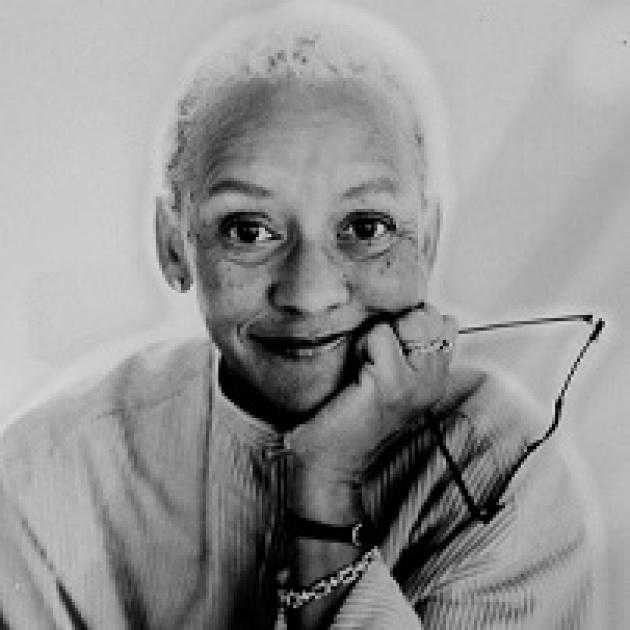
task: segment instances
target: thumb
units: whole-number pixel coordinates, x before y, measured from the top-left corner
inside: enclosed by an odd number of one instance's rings
[[[365,358],[362,373],[367,372],[371,374],[374,380],[379,382],[381,386],[387,388],[395,386],[401,367],[406,364],[398,339],[392,327],[388,324],[381,323],[376,325],[370,332],[361,339],[361,351]]]

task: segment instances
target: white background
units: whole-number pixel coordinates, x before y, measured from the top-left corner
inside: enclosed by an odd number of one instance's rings
[[[560,438],[573,437],[586,459],[603,516],[607,543],[606,628],[622,630],[630,617],[630,601],[626,567],[630,560],[630,421],[630,346],[625,330],[630,309],[630,9],[628,1],[585,0],[367,0],[354,2],[391,18],[424,47],[441,81],[453,124],[453,148],[461,201],[449,224],[434,283],[434,301],[467,325],[518,316],[552,315],[581,310],[603,313],[608,323],[603,341],[594,348],[568,397]],[[150,170],[156,126],[185,58],[213,33],[224,16],[265,2],[175,0],[0,0],[0,427],[14,409],[69,372],[79,376],[91,363],[124,351],[130,339],[199,330],[192,297],[170,297],[160,282],[150,244]],[[497,333],[461,343],[460,353],[510,366],[549,410],[568,363],[589,330],[578,325],[516,333]]]

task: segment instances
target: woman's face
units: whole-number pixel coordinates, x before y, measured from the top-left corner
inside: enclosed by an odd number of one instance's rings
[[[233,373],[248,383],[278,409],[301,414],[317,407],[341,386],[352,347],[352,333],[369,317],[414,305],[425,296],[429,269],[437,231],[437,210],[421,211],[421,169],[418,149],[405,114],[359,84],[338,81],[307,85],[288,80],[282,86],[252,86],[223,106],[220,134],[213,132],[201,170],[205,174],[190,219],[190,261],[201,307],[210,333]]]

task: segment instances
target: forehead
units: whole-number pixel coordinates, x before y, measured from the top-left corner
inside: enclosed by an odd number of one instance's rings
[[[198,124],[197,137],[197,183],[203,185],[230,169],[285,169],[310,168],[329,171],[329,175],[343,177],[355,171],[389,171],[394,175],[411,169],[417,177],[419,152],[414,136],[411,115],[404,105],[357,81],[331,80],[312,82],[290,79],[275,83],[255,79],[231,89],[222,99],[208,106]]]

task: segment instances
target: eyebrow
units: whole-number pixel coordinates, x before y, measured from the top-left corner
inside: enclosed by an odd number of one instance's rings
[[[220,180],[211,186],[208,191],[208,197],[216,196],[227,193],[237,193],[246,195],[260,199],[272,197],[272,193],[267,189],[261,186],[248,182],[231,178]]]
[[[342,199],[352,199],[368,193],[381,193],[383,192],[392,194],[396,192],[397,188],[397,184],[389,177],[385,176],[370,180],[349,188],[342,194]]]

